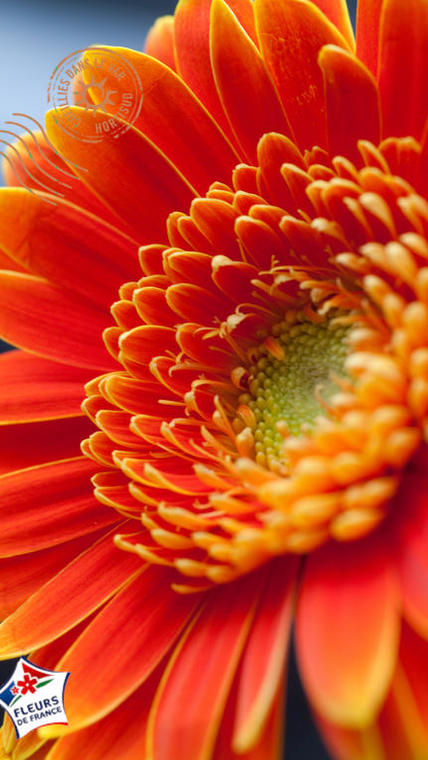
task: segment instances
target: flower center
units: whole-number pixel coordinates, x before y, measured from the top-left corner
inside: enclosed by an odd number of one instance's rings
[[[282,434],[285,428],[291,435],[299,435],[312,427],[317,416],[321,413],[325,414],[330,398],[339,391],[335,378],[344,376],[344,364],[347,353],[346,335],[349,329],[332,318],[318,322],[292,317],[274,326],[273,333],[254,353],[253,359],[254,363],[249,382],[250,398],[245,398],[256,419],[255,438],[256,460],[260,465],[266,465],[276,470],[284,439]]]

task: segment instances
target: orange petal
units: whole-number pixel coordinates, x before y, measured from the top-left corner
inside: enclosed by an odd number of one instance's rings
[[[337,28],[353,50],[355,46],[355,41],[347,3],[346,0],[313,0],[314,3]]]
[[[151,673],[169,649],[201,601],[200,595],[181,596],[170,589],[171,575],[159,567],[151,567],[129,584],[102,610],[57,667],[71,672],[67,693],[68,705],[67,712],[70,728],[59,729],[58,733],[67,733],[92,723],[109,713],[128,697]],[[124,645],[118,648],[118,641],[122,641]],[[92,688],[87,688],[89,682]]]
[[[76,173],[89,188],[111,209],[125,221],[135,238],[141,243],[166,240],[166,218],[170,212],[187,208],[195,194],[194,190],[161,151],[137,129],[131,127],[117,139],[105,134],[99,142],[85,141],[85,134],[92,134],[94,127],[94,117],[100,125],[110,117],[100,110],[96,116],[76,106],[67,110],[80,118],[80,130],[82,140],[67,134],[59,121],[55,111],[49,111],[46,115],[47,132],[54,145],[66,161],[71,163]],[[116,123],[122,121],[115,116]]]
[[[393,136],[403,137],[411,135],[417,139],[421,137],[428,111],[428,91],[426,85],[428,77],[428,15],[426,3],[419,0],[409,0],[404,3],[400,0],[385,0],[383,7],[380,38],[379,85],[383,110],[384,137]]]
[[[60,571],[79,554],[87,549],[99,537],[99,533],[86,536],[40,551],[4,559],[0,559],[0,618],[3,619],[15,611],[23,602]]]
[[[42,587],[0,625],[0,648],[2,659],[10,658],[39,647],[53,640],[73,627],[85,618],[107,600],[135,574],[143,569],[142,561],[133,554],[118,551],[113,542],[113,534],[109,533],[75,559]]]
[[[288,120],[298,143],[301,148],[309,149],[314,145],[326,147],[325,111],[326,112],[323,88],[322,75],[317,62],[320,49],[327,44],[334,44],[347,49],[347,43],[333,24],[311,3],[304,0],[284,0],[280,3],[275,0],[256,0],[255,5],[257,30],[263,56],[282,100]]]
[[[0,473],[3,474],[45,463],[78,456],[80,452],[80,443],[82,439],[89,435],[93,427],[90,421],[81,416],[77,417],[45,420],[37,422],[19,422],[0,425]]]
[[[175,70],[174,47],[174,20],[173,16],[167,15],[158,18],[149,31],[146,40],[144,48],[146,53],[170,67],[173,70]]]
[[[0,190],[0,243],[5,252],[29,271],[76,292],[95,303],[109,307],[115,299],[119,286],[133,276],[137,270],[137,244],[114,228],[98,218],[67,202],[58,200],[55,206],[46,202],[43,196],[29,193],[21,188],[5,188]]]
[[[403,493],[397,504],[397,508],[401,513],[399,517],[403,518],[404,509],[407,518],[398,520],[396,524],[397,558],[403,601],[404,614],[409,622],[421,636],[428,637],[428,501],[425,486],[425,472],[418,477],[407,477],[404,482]]]
[[[204,194],[213,181],[229,181],[232,170],[238,159],[237,155],[210,115],[182,79],[157,60],[138,52],[122,48],[112,49],[126,59],[143,83],[143,98],[141,110],[134,125],[164,153],[199,193]],[[126,77],[116,85],[124,94],[128,90]],[[90,49],[85,54],[90,60],[91,54]]]
[[[183,636],[173,655],[162,679],[150,718],[149,737],[152,754],[159,760],[202,760],[210,759],[225,705],[254,613],[254,607],[260,596],[265,573],[257,573],[243,580],[212,591],[200,616]]]
[[[383,0],[358,0],[357,7],[356,33],[357,41],[357,48],[356,50],[358,58],[367,66],[374,76],[377,76],[378,66],[380,18]]]
[[[177,69],[180,75],[198,97],[228,136],[234,139],[216,91],[211,65],[209,41],[210,12],[211,0],[180,0],[175,11],[175,50]],[[254,34],[254,22],[252,2],[248,0],[229,0],[228,4],[246,30],[250,35]]]
[[[224,0],[213,0],[211,8],[210,44],[211,48],[211,60],[216,87],[231,128],[247,160],[252,163],[257,160],[257,142],[265,132],[276,131],[290,135],[289,128],[274,88],[267,72],[262,58],[256,46],[245,32]]]
[[[145,758],[147,719],[157,684],[159,676],[155,671],[152,677],[133,693],[131,697],[98,723],[95,728],[91,726],[59,739],[54,745],[46,760],[75,760],[80,757],[89,760],[133,760]]]
[[[51,194],[52,203],[57,202],[59,198],[64,198],[104,219],[112,224],[122,227],[120,219],[115,215],[87,189],[85,185],[73,174],[54,148],[48,142],[42,133],[36,130],[20,135],[17,141],[6,150],[6,156],[4,160],[3,169],[6,184],[10,186],[17,186]],[[24,128],[22,124],[18,127]]]
[[[295,559],[288,558],[273,563],[267,585],[249,635],[247,646],[242,659],[238,690],[238,697],[233,738],[233,747],[237,752],[249,751],[258,741],[263,732],[267,720],[271,712],[283,678],[292,618],[295,586],[298,563]]]
[[[304,681],[310,697],[319,712],[333,722],[350,727],[363,728],[370,724],[384,698],[392,677],[397,654],[399,627],[397,591],[393,573],[378,533],[368,540],[345,545],[331,544],[309,556],[303,580],[297,615],[297,634],[298,656]]]
[[[232,746],[233,722],[236,706],[236,685],[234,691],[226,707],[223,719],[212,760],[280,760],[283,756],[284,710],[283,688],[281,687],[275,697],[274,705],[271,709],[262,734],[257,744],[247,752],[241,753],[236,753]]]
[[[381,713],[379,722],[385,749],[385,759],[390,760],[400,760],[407,758],[418,760],[428,757],[428,643],[404,623],[401,637],[399,659],[389,695],[384,709]]]
[[[4,340],[37,355],[75,366],[106,370],[114,367],[113,360],[108,356],[101,339],[102,332],[109,320],[108,311],[94,307],[63,289],[35,276],[12,272],[2,270],[0,274],[0,334]]]
[[[406,755],[400,755],[396,757],[384,755],[384,748],[381,736],[377,724],[371,726],[364,730],[360,731],[345,728],[329,721],[317,713],[316,718],[317,726],[320,731],[323,740],[330,751],[332,756],[338,760],[404,760]]]
[[[380,111],[379,96],[376,82],[372,74],[352,55],[343,49],[330,45],[323,48],[318,59],[323,73],[326,98],[328,143],[330,156],[341,155],[359,163],[361,159],[357,146],[358,139],[368,140],[377,145],[380,140]]]
[[[81,404],[84,393],[83,386],[93,376],[91,371],[47,361],[19,351],[10,351],[0,356],[0,424],[24,421],[35,421],[82,415]]]
[[[82,457],[74,459],[59,461],[14,472],[0,477],[0,486],[2,517],[2,531],[0,537],[0,556],[5,557],[36,551],[59,544],[111,524],[120,518],[113,511],[97,503],[92,493],[90,478],[98,466]]]

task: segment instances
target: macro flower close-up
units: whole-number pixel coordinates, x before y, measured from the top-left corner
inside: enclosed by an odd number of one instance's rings
[[[104,54],[125,63],[111,93],[76,67],[75,105],[48,110],[44,131],[27,130],[6,153],[0,203],[0,337],[16,349],[0,355],[0,611],[0,657],[5,660],[27,655],[40,667],[70,673],[64,700],[69,724],[45,726],[18,740],[8,715],[1,730],[0,759],[17,760],[279,760],[284,756],[284,711],[291,645],[315,722],[332,760],[428,760],[428,0],[358,0],[355,35],[345,0],[180,0],[173,16],[159,18],[149,33],[144,52],[106,46]],[[115,95],[127,103],[137,80],[143,95],[131,118],[113,108]],[[82,55],[88,67],[100,54],[89,47]]]

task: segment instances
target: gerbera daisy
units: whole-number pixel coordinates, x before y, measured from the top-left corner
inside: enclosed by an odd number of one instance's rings
[[[6,174],[12,185],[21,177],[34,192],[12,187],[0,192],[1,293],[0,334],[21,349],[1,357],[2,532],[0,648],[3,659],[26,653],[40,666],[72,671],[65,701],[70,725],[46,727],[16,743],[8,719],[2,729],[4,757],[56,760],[240,760],[273,760],[280,757],[285,673],[292,620],[301,675],[319,725],[333,756],[345,760],[425,760],[428,756],[428,512],[426,507],[428,387],[428,1],[359,0],[356,49],[345,0],[180,0],[174,18],[160,19],[149,34],[146,54],[118,48],[143,82],[144,98],[138,121],[119,137],[92,143],[83,138],[96,117],[80,109],[82,141],[66,133],[54,112],[47,115],[47,133],[65,164],[39,135],[43,158],[36,170],[22,142],[10,154]],[[77,174],[53,205],[37,184],[54,162],[59,180],[70,165]]]

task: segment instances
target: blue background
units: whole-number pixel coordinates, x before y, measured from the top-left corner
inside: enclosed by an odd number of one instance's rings
[[[12,117],[13,112],[23,112],[41,121],[47,105],[46,95],[49,79],[56,65],[71,52],[93,44],[118,45],[141,50],[148,30],[157,16],[173,12],[174,4],[165,0],[105,0],[101,2],[94,0],[67,2],[43,0],[0,0],[0,130],[8,127],[3,123]],[[314,728],[297,674],[294,657],[290,666],[289,692],[287,702],[287,760],[329,760]],[[6,682],[13,669],[12,663],[0,664],[0,684]],[[348,0],[354,18],[356,0]],[[6,147],[0,142],[0,151]],[[6,139],[5,135],[0,134],[1,139]]]

